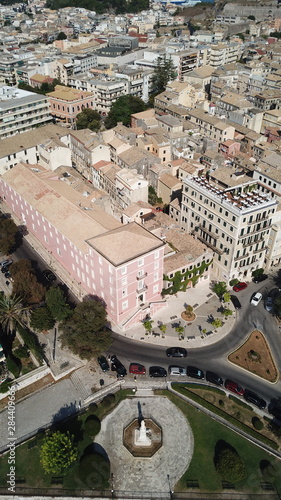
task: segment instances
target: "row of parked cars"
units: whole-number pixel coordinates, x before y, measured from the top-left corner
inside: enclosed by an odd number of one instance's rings
[[[248,402],[256,406],[260,409],[265,409],[267,405],[266,401],[257,394],[250,390],[242,388],[239,384],[229,379],[224,381],[222,377],[216,373],[211,371],[206,371],[206,374],[200,369],[194,366],[189,365],[185,367],[174,364],[171,364],[168,368],[168,372],[163,366],[150,366],[148,373],[150,377],[167,377],[167,375],[180,377],[184,376],[193,378],[198,380],[202,380],[206,379],[209,383],[215,384],[217,386],[223,386],[229,391],[239,396],[242,396]],[[104,356],[100,356],[98,359],[101,369],[105,372],[109,370],[111,365],[111,370],[116,371],[117,375],[121,377],[127,376],[127,371],[125,367],[117,357],[114,355],[107,360]],[[167,357],[184,358],[187,356],[187,352],[185,348],[179,347],[173,347],[166,350]],[[139,363],[131,363],[129,367],[129,373],[135,375],[147,375],[146,367]],[[276,403],[269,405],[268,410],[275,418],[281,421],[281,405],[279,401]]]
[[[273,299],[274,289],[271,294],[271,292],[270,292],[265,301],[265,308],[268,312],[272,312],[273,308]],[[263,297],[262,293],[258,292],[257,292],[252,295],[251,300],[251,302],[250,300],[251,305],[257,306],[261,301]],[[238,292],[248,287],[247,283],[243,282],[238,282],[233,288],[233,292]],[[241,304],[237,296],[235,295],[231,295],[230,298],[236,310],[241,308]],[[253,278],[253,282],[255,283],[259,283],[267,279],[268,277],[267,275],[263,274]]]

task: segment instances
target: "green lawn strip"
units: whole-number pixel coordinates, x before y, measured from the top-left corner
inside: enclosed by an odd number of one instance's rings
[[[223,440],[230,444],[235,448],[246,464],[247,470],[247,478],[242,482],[235,485],[237,491],[254,492],[260,491],[260,483],[265,481],[260,471],[260,462],[263,460],[269,460],[274,466],[277,471],[271,481],[279,491],[281,488],[281,462],[230,429],[214,420],[204,413],[199,411],[176,395],[167,391],[157,391],[157,394],[161,394],[168,397],[183,413],[190,423],[194,437],[194,453],[189,467],[176,486],[174,491],[183,491],[187,489],[187,481],[198,481],[200,490],[211,492],[222,490],[221,478],[217,473],[213,463],[215,446],[218,440]]]
[[[230,395],[229,394],[229,399],[235,403],[236,404],[242,407],[247,410],[252,411],[252,407],[246,403],[242,400],[237,398],[237,397]]]
[[[172,384],[172,388],[181,394],[185,395],[191,399],[217,415],[223,418],[235,426],[239,429],[245,432],[256,439],[270,447],[276,450],[279,448],[278,444],[274,441],[261,434],[233,417],[211,403],[205,400],[199,395],[194,393],[184,386],[183,385],[179,386],[176,384]]]
[[[16,448],[16,477],[26,479],[25,486],[38,487],[51,487],[52,474],[45,474],[40,463],[40,448],[42,440],[35,437],[30,440],[38,443],[32,448],[28,448],[30,441],[21,445]],[[70,432],[78,446],[79,459],[83,454],[85,449],[93,443],[93,439],[83,431],[83,424],[87,418],[92,413],[85,411],[76,416],[70,417],[57,424],[55,428],[63,432]],[[101,420],[117,406],[121,400],[133,395],[132,390],[121,390],[115,393],[115,398],[111,403],[109,407],[100,402],[95,413]],[[82,484],[77,474],[78,468],[78,464],[74,464],[65,474],[57,474],[57,476],[64,476],[63,483],[64,487],[72,489],[82,489],[86,486]],[[9,472],[8,455],[7,453],[0,458],[0,486],[7,486],[7,473]],[[105,483],[101,486],[99,481],[99,486],[106,488]],[[53,485],[53,487],[63,487],[60,485]]]

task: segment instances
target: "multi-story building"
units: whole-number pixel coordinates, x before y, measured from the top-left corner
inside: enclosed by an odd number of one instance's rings
[[[75,121],[77,114],[83,111],[84,108],[94,108],[93,94],[90,92],[85,92],[74,89],[60,85],[56,85],[55,90],[47,94],[48,99],[50,106],[51,113],[53,118],[60,121],[73,125]]]
[[[110,150],[109,146],[105,144],[101,138],[87,128],[82,130],[71,130],[69,135],[72,160],[72,164],[86,179],[91,180],[92,176],[92,168],[93,164],[102,161],[110,161]]]
[[[68,286],[75,282],[79,285],[83,295],[96,294],[106,302],[109,320],[124,328],[163,307],[166,303],[161,298],[163,283],[164,242],[135,222],[123,225],[96,205],[93,200],[86,200],[84,193],[79,193],[68,184],[55,180],[52,172],[48,173],[43,167],[33,168],[19,163],[15,168],[5,173],[0,179],[0,191],[1,197],[15,215],[35,237],[39,245],[47,251],[52,261],[58,263],[64,271],[63,277]]]
[[[2,86],[0,89],[0,138],[7,138],[19,133],[31,130],[52,120],[48,99],[43,95],[37,94],[12,87],[6,86]]]
[[[214,251],[214,273],[218,279],[229,281],[234,278],[244,279],[249,278],[255,269],[264,267],[272,222],[278,203],[269,191],[262,192],[259,182],[253,180],[249,180],[228,167],[222,167],[213,172],[208,179],[204,177],[191,176],[184,178],[181,212],[181,224],[182,228],[194,235]]]
[[[4,81],[8,85],[12,86],[16,85],[16,74],[17,68],[23,66],[25,61],[29,59],[33,59],[35,57],[29,53],[23,53],[18,54],[11,54],[1,53],[0,62],[0,80]]]

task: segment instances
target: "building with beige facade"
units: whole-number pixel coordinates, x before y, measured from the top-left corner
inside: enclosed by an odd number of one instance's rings
[[[262,191],[260,183],[254,180],[248,180],[242,173],[238,174],[236,170],[229,167],[222,167],[211,173],[210,177],[200,176],[188,176],[184,179],[181,212],[181,225],[184,230],[192,234],[214,251],[214,265],[213,272],[218,280],[228,281],[234,278],[243,279],[249,278],[255,269],[264,267],[269,239],[270,230],[278,204],[275,198],[269,190]]]

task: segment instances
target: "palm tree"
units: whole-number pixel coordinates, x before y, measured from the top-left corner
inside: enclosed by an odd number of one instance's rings
[[[7,296],[3,294],[0,297],[0,323],[7,334],[11,334],[15,331],[17,324],[18,324],[24,327],[26,325],[29,309],[30,311],[30,306],[26,307],[22,305],[22,301],[21,297],[13,295]]]

